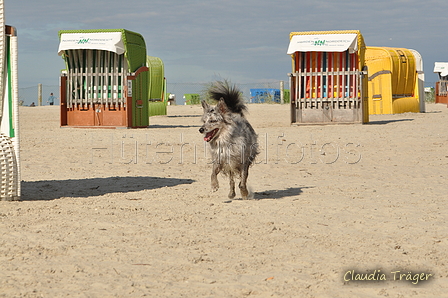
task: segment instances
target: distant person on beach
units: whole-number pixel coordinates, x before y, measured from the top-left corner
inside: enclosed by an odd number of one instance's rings
[[[50,105],[54,105],[54,100],[57,98],[52,94],[54,93],[50,93],[50,95],[47,101],[48,104]]]
[[[35,107],[35,103],[33,101],[30,106],[31,107]]]

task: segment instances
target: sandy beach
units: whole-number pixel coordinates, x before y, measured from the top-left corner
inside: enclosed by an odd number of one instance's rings
[[[441,104],[426,104],[427,112],[371,116],[368,125],[289,126],[289,105],[251,104],[248,117],[259,136],[261,153],[249,174],[248,184],[253,192],[253,200],[242,200],[238,190],[236,199],[228,200],[228,180],[220,175],[220,189],[213,194],[210,190],[211,158],[198,131],[202,110],[201,106],[168,106],[168,116],[153,116],[147,129],[88,129],[59,127],[59,106],[20,107],[22,200],[17,202],[0,202],[0,297],[448,297],[448,143],[448,108]]]

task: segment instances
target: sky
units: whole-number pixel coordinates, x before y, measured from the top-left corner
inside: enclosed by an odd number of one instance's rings
[[[372,1],[354,0],[341,1],[335,0],[287,0],[277,1],[255,0],[135,0],[130,2],[121,0],[87,0],[67,1],[45,0],[4,0],[6,24],[16,27],[18,34],[19,56],[19,88],[25,88],[39,84],[58,86],[60,70],[65,67],[62,59],[57,53],[59,43],[58,30],[101,29],[125,29],[139,33],[144,37],[148,55],[161,58],[164,62],[167,81],[172,83],[209,82],[217,78],[225,78],[237,83],[264,82],[274,80],[289,80],[287,75],[291,70],[291,58],[286,53],[289,43],[289,33],[299,31],[361,30],[366,46],[397,47],[417,50],[423,57],[426,86],[432,86],[439,79],[433,72],[434,62],[448,62],[448,44],[447,27],[448,0],[376,0]]]

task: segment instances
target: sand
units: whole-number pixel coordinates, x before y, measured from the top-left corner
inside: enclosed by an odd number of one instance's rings
[[[21,139],[22,202],[0,202],[0,297],[343,297],[448,297],[448,212],[448,107],[440,104],[427,104],[427,113],[409,113],[393,115],[373,115],[369,125],[289,126],[289,105],[249,105],[249,119],[258,134],[262,151],[255,165],[251,168],[248,182],[254,194],[253,200],[242,200],[238,191],[235,200],[227,199],[228,181],[219,176],[221,189],[214,193],[210,192],[210,160],[199,132],[201,106],[168,106],[168,116],[152,117],[150,129],[95,129],[59,128],[59,107],[20,107]],[[363,277],[376,280],[360,281]]]

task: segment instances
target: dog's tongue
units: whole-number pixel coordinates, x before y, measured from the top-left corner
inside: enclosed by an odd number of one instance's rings
[[[211,141],[212,137],[213,138],[217,131],[217,129],[215,129],[207,133],[206,134],[204,138],[204,141],[208,142]]]

